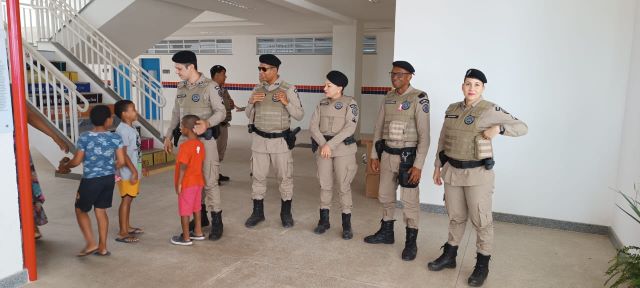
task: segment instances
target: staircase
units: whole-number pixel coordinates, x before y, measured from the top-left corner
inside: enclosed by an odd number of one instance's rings
[[[142,137],[142,147],[143,175],[149,175],[173,166],[173,155],[168,155],[162,149],[163,120],[162,108],[165,104],[160,83],[130,58],[123,53],[101,33],[92,27],[77,14],[77,9],[91,1],[84,0],[32,0],[31,4],[21,3],[21,8],[25,71],[25,88],[28,105],[35,109],[72,148],[80,133],[90,130],[92,126],[89,119],[89,114],[92,108],[99,104],[106,104],[113,110],[113,103],[122,99],[128,99],[134,102],[139,113],[137,127]],[[30,143],[46,157],[52,165],[57,166],[59,160],[64,156],[55,145],[34,145],[49,140],[35,129],[30,129],[30,133],[35,132]],[[79,177],[80,169],[75,169],[72,178]],[[113,131],[120,121],[115,116]],[[6,12],[4,2],[1,9]]]

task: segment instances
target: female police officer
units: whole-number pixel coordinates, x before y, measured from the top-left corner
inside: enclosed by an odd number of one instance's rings
[[[350,222],[352,203],[351,189],[350,185],[357,171],[355,155],[357,149],[354,136],[358,119],[358,107],[353,97],[343,96],[343,90],[348,83],[347,77],[339,71],[331,71],[327,74],[324,91],[326,97],[320,101],[312,116],[309,129],[312,139],[312,149],[316,156],[318,171],[318,176],[321,188],[320,199],[320,219],[317,226],[313,231],[317,234],[322,234],[330,228],[329,215],[333,192],[334,172],[338,181],[338,187],[342,209],[342,224],[343,228],[342,239],[351,239],[353,235]]]
[[[519,120],[495,104],[484,100],[482,96],[487,80],[481,70],[469,69],[466,73],[462,87],[464,101],[453,103],[448,107],[439,140],[433,178],[435,185],[441,185],[444,181],[445,204],[449,217],[449,234],[442,256],[427,264],[430,271],[439,271],[445,268],[455,268],[457,249],[462,239],[468,217],[470,218],[477,235],[477,260],[473,273],[468,279],[468,285],[476,287],[481,286],[488,275],[488,264],[492,250],[493,236],[492,209],[492,197],[494,185],[492,138],[498,134],[516,137],[526,134],[528,129],[525,123]]]

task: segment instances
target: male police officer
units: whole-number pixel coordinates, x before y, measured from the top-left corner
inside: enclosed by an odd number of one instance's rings
[[[223,98],[223,102],[225,106],[226,112],[226,117],[220,125],[220,135],[217,141],[217,146],[219,157],[219,161],[222,162],[225,154],[228,140],[228,129],[230,125],[230,121],[232,120],[232,111],[235,107],[235,104],[230,95],[227,89],[223,87],[227,78],[226,73],[226,68],[220,65],[213,65],[210,70],[211,79],[217,84],[218,94]],[[229,181],[230,177],[219,174],[219,181]]]
[[[252,148],[251,165],[253,181],[252,188],[253,211],[250,217],[245,222],[245,227],[254,227],[260,222],[265,220],[263,201],[266,191],[266,178],[268,174],[270,165],[275,166],[277,178],[280,180],[281,208],[280,216],[283,227],[288,228],[294,225],[291,209],[293,190],[293,161],[291,150],[295,144],[295,131],[290,131],[290,122],[292,117],[299,121],[303,118],[304,112],[298,95],[294,86],[280,79],[278,72],[281,62],[275,55],[267,54],[259,56],[260,63],[258,67],[260,84],[256,86],[249,100],[246,110],[246,114],[250,120],[249,131],[253,133],[252,140]]]
[[[205,147],[205,161],[203,165],[203,173],[205,180],[203,214],[203,223],[207,219],[206,210],[211,211],[212,225],[209,240],[217,240],[222,236],[223,228],[221,216],[221,209],[220,190],[218,184],[219,164],[216,141],[219,125],[225,119],[225,109],[222,99],[218,93],[219,87],[213,81],[197,71],[197,59],[195,53],[188,51],[180,51],[173,55],[172,60],[175,64],[176,72],[182,81],[177,85],[177,94],[172,114],[171,123],[165,135],[164,144],[165,151],[172,152],[174,144],[171,140],[172,136],[179,137],[175,131],[181,118],[186,115],[191,114],[199,116],[202,120],[198,121],[194,130],[199,136]],[[185,141],[185,137],[181,137],[180,141]]]
[[[405,247],[402,253],[402,260],[410,261],[415,259],[417,252],[416,240],[418,231],[419,195],[418,187],[422,169],[429,146],[430,135],[429,100],[426,93],[411,87],[410,82],[415,71],[411,64],[405,61],[395,61],[390,75],[393,88],[385,97],[380,109],[374,132],[375,151],[371,153],[370,165],[374,172],[380,171],[380,183],[378,200],[383,204],[383,217],[381,221],[381,228],[373,235],[367,236],[363,241],[373,244],[383,243],[388,244],[394,243],[394,216],[397,185],[401,186],[400,192],[404,207],[404,218],[406,225],[406,238]]]

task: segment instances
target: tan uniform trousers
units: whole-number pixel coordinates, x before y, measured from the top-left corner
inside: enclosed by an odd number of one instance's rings
[[[493,182],[471,186],[454,186],[445,182],[444,186],[445,192],[445,205],[450,219],[449,226],[448,243],[453,246],[458,246],[461,242],[464,235],[467,219],[470,218],[471,222],[477,233],[476,245],[478,253],[485,255],[491,255],[494,234],[492,214],[492,199],[494,186]]]
[[[260,200],[264,198],[267,188],[267,178],[271,164],[276,170],[276,176],[280,184],[279,188],[282,200],[291,200],[293,193],[293,160],[291,151],[280,153],[264,153],[252,151],[251,162],[251,168],[253,181],[252,186],[252,199]]]
[[[349,214],[351,213],[352,205],[351,183],[355,176],[357,169],[355,154],[331,157],[327,159],[320,157],[320,152],[316,153],[317,173],[321,188],[320,199],[320,209],[330,209],[332,201],[334,179],[337,181],[342,213]]]
[[[400,160],[400,156],[390,154],[383,152],[380,162],[380,179],[378,199],[383,206],[383,221],[394,220],[394,216],[396,204],[396,191],[398,187],[398,183],[397,179],[398,175]],[[403,211],[404,221],[407,227],[417,229],[419,222],[419,188],[407,188],[401,187],[400,192],[404,208]]]
[[[198,139],[204,144],[205,150],[205,159],[203,163],[203,175],[205,182],[205,186],[203,190],[203,202],[206,206],[208,211],[219,212],[222,210],[220,193],[220,188],[218,183],[220,164],[218,157],[217,146],[216,140],[212,138],[209,140],[202,138]],[[179,145],[186,141],[186,137],[181,137],[179,141]],[[175,152],[177,156],[177,148]]]
[[[221,162],[223,161],[227,146],[228,138],[228,130],[229,126],[228,124],[226,125],[220,124],[220,134],[217,140],[217,149],[219,157],[219,161]]]

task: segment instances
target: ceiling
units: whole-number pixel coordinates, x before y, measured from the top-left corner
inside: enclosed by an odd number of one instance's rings
[[[363,23],[365,32],[378,31],[393,31],[395,15],[395,0],[162,0],[168,2],[204,11],[202,14],[174,33],[171,37],[189,37],[245,35],[324,34],[330,34],[334,25],[352,24],[357,21]]]

